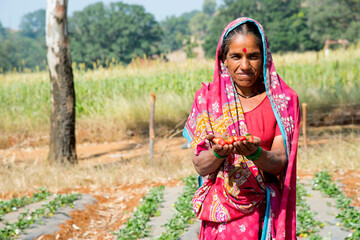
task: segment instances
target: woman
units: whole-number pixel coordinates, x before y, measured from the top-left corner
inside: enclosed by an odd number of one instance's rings
[[[184,136],[189,140],[194,151],[193,161],[196,171],[206,180],[197,191],[193,199],[194,208],[197,218],[202,220],[200,239],[296,239],[295,213],[296,195],[296,157],[300,118],[297,94],[284,83],[275,70],[264,30],[258,22],[249,18],[239,18],[230,23],[224,30],[218,44],[213,82],[205,85],[196,93],[192,110],[184,130]],[[214,137],[243,136],[249,133],[254,134],[254,141],[241,141],[225,145],[211,143]]]

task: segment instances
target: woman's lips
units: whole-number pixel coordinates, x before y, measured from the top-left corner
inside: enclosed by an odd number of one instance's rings
[[[250,73],[238,73],[237,76],[242,77],[250,77],[254,74]]]

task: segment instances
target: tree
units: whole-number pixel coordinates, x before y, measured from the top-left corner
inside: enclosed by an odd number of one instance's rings
[[[20,33],[15,34],[17,50],[16,55],[22,64],[17,68],[22,69],[26,68],[31,69],[46,69],[46,48],[45,35],[46,9],[40,9],[33,12],[27,14],[23,16],[20,25]]]
[[[283,51],[281,52],[292,51],[298,49],[299,42],[296,40],[300,38],[296,32],[291,31],[295,21],[297,20],[298,14],[300,10],[300,0],[262,0],[260,3],[260,9],[261,15],[259,20],[263,25],[266,31],[270,47],[273,52]]]
[[[252,18],[256,20],[262,24],[266,32],[269,42],[272,52],[295,50],[299,49],[300,44],[305,45],[299,42],[298,39],[305,39],[308,33],[305,29],[306,25],[299,25],[299,23],[305,23],[303,14],[299,14],[301,9],[299,0],[259,0],[255,1],[239,0],[224,0],[224,4],[220,8],[218,12],[211,22],[210,29],[210,34],[206,38],[203,47],[207,57],[214,57],[217,44],[222,31],[226,24],[235,19],[244,16]],[[297,26],[297,32],[293,31],[293,27]]]
[[[64,165],[77,163],[75,132],[75,94],[72,67],[67,25],[67,0],[47,0],[46,29],[46,36],[47,56],[50,73],[51,87],[51,97],[52,101],[51,114],[50,143],[48,158],[48,162]]]
[[[11,38],[12,38],[13,43],[16,47],[16,51],[14,53],[13,58],[19,59],[18,70],[22,70],[26,68],[34,70],[38,68],[40,69],[46,69],[46,49],[45,36],[41,39],[36,39],[25,37],[20,34],[13,34]]]
[[[45,35],[45,30],[46,12],[43,8],[38,10],[27,14],[23,16],[20,25],[20,29],[23,35],[31,38],[35,38],[39,37],[43,40]]]
[[[208,34],[206,35],[204,43],[202,45],[206,57],[211,58],[215,57],[216,53],[217,45],[220,37],[223,30],[226,26],[226,24],[232,20],[231,17],[225,15],[219,14],[212,18],[212,19],[210,23],[209,30]]]
[[[121,2],[111,3],[109,7],[100,2],[87,6],[84,10],[74,13],[69,22],[69,29],[71,37],[73,59],[77,62],[85,62],[88,67],[92,67],[93,62],[100,62],[101,65],[106,65],[106,61],[113,58],[124,63],[128,63],[135,57],[151,56],[160,53],[159,48],[162,33],[160,25],[156,21],[152,14],[146,13],[144,7],[137,5],[129,5]]]
[[[328,37],[332,40],[336,40],[344,38],[348,38],[348,41],[355,42],[360,36],[359,23],[360,19],[359,6],[360,2],[355,0],[313,0],[309,6],[309,12],[308,25],[311,33],[310,37],[319,44],[319,48],[323,47],[325,41]]]
[[[217,5],[215,0],[204,0],[202,8],[203,13],[204,13],[210,16],[213,16],[214,12],[215,13]]]
[[[215,56],[216,52],[217,45],[220,37],[223,30],[229,22],[239,17],[244,16],[251,17],[257,20],[258,12],[258,5],[257,1],[237,0],[224,0],[224,4],[219,8],[218,12],[212,19],[209,28],[209,34],[206,36],[204,44],[202,46],[205,52],[205,56],[211,58]]]
[[[178,17],[174,16],[168,17],[163,21],[161,22],[161,26],[164,33],[162,39],[162,51],[165,52],[177,50],[185,46],[187,40],[191,35],[191,23],[190,23],[195,16],[201,12],[195,10],[193,11],[184,13]]]
[[[209,25],[210,25],[211,17],[208,15],[202,12],[198,12],[189,22],[189,25],[191,32],[192,35],[196,35],[197,36],[201,39],[208,33]]]
[[[6,30],[3,26],[1,22],[0,23],[0,40],[4,40],[5,39],[7,34],[6,31]]]

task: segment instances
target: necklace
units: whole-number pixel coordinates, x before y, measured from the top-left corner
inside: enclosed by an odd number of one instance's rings
[[[238,95],[246,99],[248,99],[258,95],[260,93],[258,92],[253,95],[247,96],[245,96],[243,95],[238,92],[237,93]]]

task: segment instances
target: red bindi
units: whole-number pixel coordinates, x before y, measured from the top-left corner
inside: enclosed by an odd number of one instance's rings
[[[245,48],[243,48],[243,52],[246,53],[247,51],[247,49]]]

